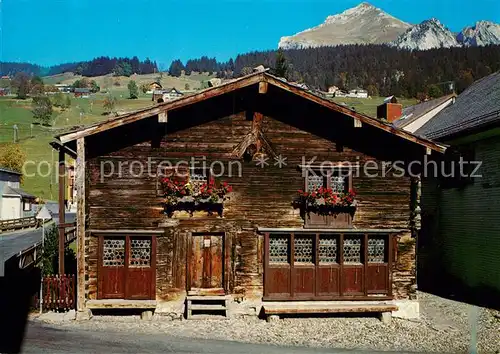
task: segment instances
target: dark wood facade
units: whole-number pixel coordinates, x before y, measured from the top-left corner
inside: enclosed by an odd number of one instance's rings
[[[267,299],[365,299],[415,298],[415,243],[408,228],[411,216],[410,199],[410,178],[390,175],[370,177],[360,168],[352,169],[348,185],[357,191],[355,215],[336,227],[333,222],[318,229],[306,224],[303,213],[292,204],[298,189],[304,189],[306,180],[299,166],[329,161],[333,165],[346,160],[359,167],[371,160],[373,174],[384,159],[419,159],[430,149],[419,142],[411,141],[369,125],[353,124],[353,119],[340,112],[334,112],[289,90],[256,84],[199,101],[168,112],[168,123],[161,123],[154,109],[142,119],[78,139],[85,141],[85,235],[85,300],[94,300],[114,297],[165,300],[175,299],[187,292],[239,294]],[[192,215],[184,211],[175,211],[171,219],[164,213],[158,187],[157,165],[166,160],[174,163],[193,158],[212,166],[217,174],[224,165],[225,172],[215,179],[226,181],[234,187],[229,200],[224,203],[223,216],[211,215],[204,211],[197,211]],[[255,139],[257,147],[269,158],[265,167],[234,153],[245,139]],[[289,237],[286,266],[270,262],[270,240],[280,235]],[[310,250],[305,262],[296,261],[298,242]],[[131,265],[133,247],[139,249],[141,268]],[[123,253],[103,249],[116,241]],[[284,166],[275,165],[276,154],[286,158]],[[374,259],[375,239],[380,241],[378,258]],[[118,266],[105,259],[111,254],[118,258]],[[336,248],[333,256],[328,250],[334,239]],[[259,231],[259,228],[282,230],[277,232]],[[259,136],[255,138],[256,125]]]

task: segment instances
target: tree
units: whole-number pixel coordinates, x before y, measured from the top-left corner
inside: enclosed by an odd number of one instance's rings
[[[58,268],[58,260],[59,256],[58,251],[59,238],[58,227],[54,223],[51,227],[45,230],[44,241],[44,247],[42,255],[42,272],[44,276],[52,275],[56,273]],[[75,274],[77,266],[76,261],[76,256],[73,250],[69,247],[65,247],[64,261],[65,265],[65,270],[67,274]]]
[[[87,78],[83,78],[78,80],[77,80],[73,83],[72,87],[75,88],[89,88],[90,84],[89,80]]]
[[[62,108],[65,102],[65,98],[63,93],[59,92],[55,94],[52,99],[53,106],[57,107],[61,107]]]
[[[186,91],[190,90],[190,86],[187,82],[185,85],[185,89]]]
[[[139,90],[137,85],[135,81],[134,80],[130,80],[127,86],[129,91],[129,95],[131,99],[137,99],[139,95]]]
[[[65,99],[64,104],[62,107],[63,110],[65,110],[71,107],[71,99],[69,95],[66,95]]]
[[[275,72],[276,76],[286,78],[288,69],[287,65],[287,61],[284,54],[283,50],[281,48],[277,50],[276,57]]]
[[[181,76],[183,70],[185,70],[185,68],[183,64],[180,59],[179,59],[172,61],[172,62],[168,71],[171,76],[177,77]]]
[[[90,83],[90,90],[92,93],[96,93],[100,91],[100,88],[95,80],[92,80]]]
[[[103,108],[105,109],[105,113],[106,113],[110,114],[115,112],[115,108],[117,100],[116,99],[116,98],[110,95],[107,95],[104,99]]]
[[[34,119],[38,122],[43,125],[49,125],[53,110],[52,108],[52,104],[50,100],[47,96],[38,96],[33,98],[32,105],[32,111]]]
[[[145,95],[149,89],[149,86],[146,84],[144,83],[140,85],[140,89]]]
[[[0,153],[0,166],[6,168],[22,173],[23,171],[23,167],[25,163],[26,159],[26,155],[17,144],[11,143],[1,144]]]
[[[442,89],[438,86],[434,84],[430,84],[432,85],[429,85],[427,90],[429,97],[434,98],[442,97],[443,93]]]
[[[11,83],[12,88],[15,90],[18,99],[26,99],[28,94],[30,90],[30,81],[29,77],[26,73],[22,72],[17,72],[19,73],[16,73]]]
[[[368,85],[367,87],[367,91],[369,95],[370,96],[374,97],[375,96],[379,96],[379,92],[377,87],[374,85]]]

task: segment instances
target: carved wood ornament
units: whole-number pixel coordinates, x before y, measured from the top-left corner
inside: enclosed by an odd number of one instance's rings
[[[235,148],[232,153],[232,156],[249,160],[253,160],[260,156],[265,155],[273,158],[277,155],[263,133],[262,129],[263,113],[254,112],[252,119],[252,126],[251,130]]]

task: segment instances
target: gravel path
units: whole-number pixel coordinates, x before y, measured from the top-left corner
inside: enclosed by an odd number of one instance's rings
[[[390,325],[385,325],[373,317],[287,318],[271,323],[251,317],[220,320],[169,321],[157,315],[152,321],[142,321],[136,316],[95,316],[89,321],[59,323],[60,327],[89,329],[100,331],[113,331],[141,333],[167,333],[174,336],[224,340],[294,346],[333,347],[338,348],[426,352],[468,353],[470,347],[471,333],[471,325],[469,319],[475,316],[472,306],[420,292],[421,316],[419,320],[411,320],[394,319]],[[471,321],[476,324],[478,349],[482,353],[500,353],[500,312],[479,308],[477,321]]]

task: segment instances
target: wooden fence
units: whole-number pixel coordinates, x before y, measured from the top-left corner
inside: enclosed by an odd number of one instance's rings
[[[76,299],[76,295],[75,291],[76,287],[76,280],[75,275],[55,275],[51,276],[43,277],[43,283],[42,306],[43,310],[57,311],[75,309]],[[39,307],[39,294],[37,294],[34,299],[35,307]]]
[[[0,232],[8,230],[13,230],[25,228],[34,227],[37,225],[37,221],[35,217],[24,217],[26,218],[12,219],[4,220],[0,220]]]

